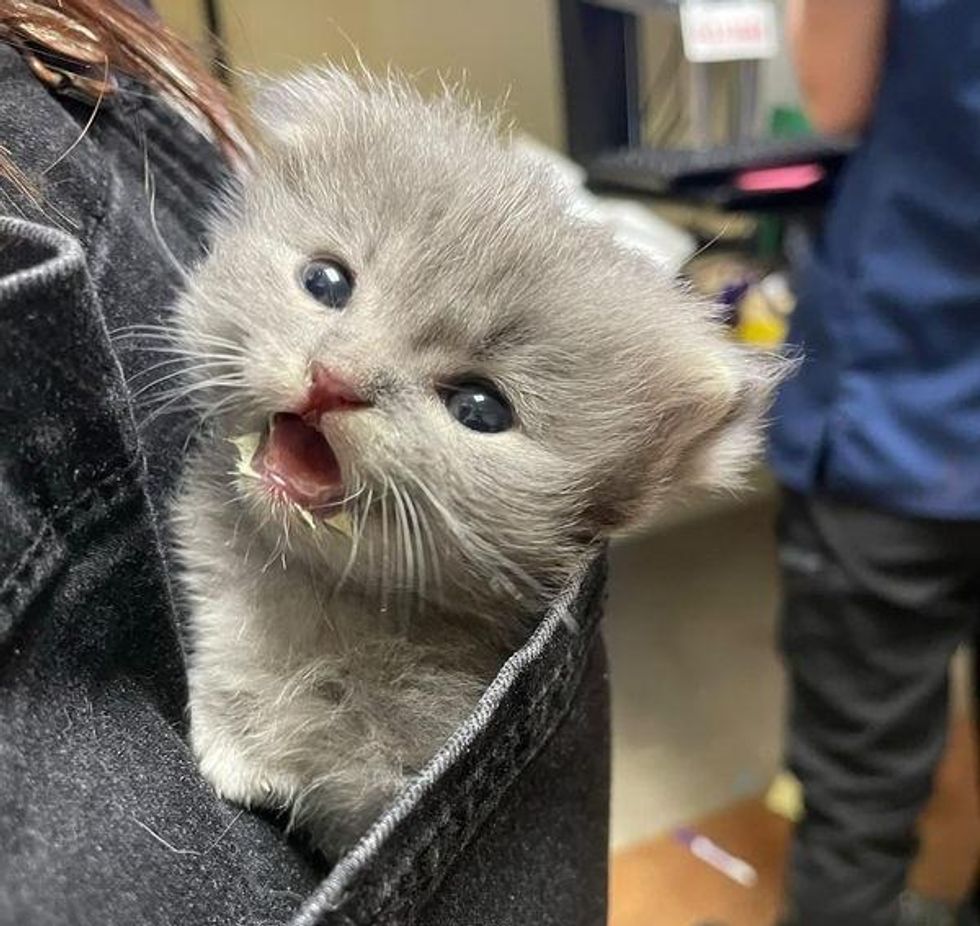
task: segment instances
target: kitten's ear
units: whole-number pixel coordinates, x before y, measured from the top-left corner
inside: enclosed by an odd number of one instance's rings
[[[726,344],[726,348],[712,356],[700,397],[695,390],[692,404],[683,415],[689,425],[683,430],[690,444],[680,452],[686,459],[685,474],[690,487],[712,491],[736,489],[743,484],[745,476],[758,461],[764,440],[764,416],[771,404],[775,388],[787,370],[787,363],[781,355],[735,344]]]
[[[783,357],[734,344],[718,336],[696,353],[685,367],[680,366],[664,379],[662,374],[656,395],[650,398],[642,445],[632,444],[619,471],[605,481],[599,495],[600,533],[611,534],[638,529],[655,519],[669,501],[694,491],[738,490],[760,455],[763,442],[764,417],[777,384],[790,366]]]

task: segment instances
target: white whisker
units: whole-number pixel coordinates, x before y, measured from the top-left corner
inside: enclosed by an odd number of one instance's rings
[[[141,132],[142,138],[144,169],[144,186],[147,196],[150,225],[156,239],[162,251],[176,271],[182,282],[186,284],[190,277],[188,270],[182,265],[163,236],[157,221],[155,208],[156,202],[156,188],[154,176],[150,168],[145,132]]]
[[[164,383],[180,378],[188,378],[189,371],[187,367],[182,367],[175,371],[171,371],[149,382],[142,385],[131,394],[133,399],[143,395]],[[195,373],[211,369],[213,367],[231,367],[236,370],[241,366],[236,360],[235,362],[223,362],[219,364],[202,364],[194,368]],[[231,374],[225,373],[220,375],[225,378]],[[214,380],[205,380],[204,382],[210,383]]]
[[[405,476],[413,482],[429,502],[435,513],[439,514],[448,530],[453,534],[460,546],[474,565],[494,566],[496,580],[507,587],[514,596],[520,598],[525,597],[522,591],[537,595],[541,590],[541,584],[518,565],[505,556],[492,540],[481,536],[461,523],[445,506],[425,483],[414,474],[406,472]]]
[[[142,323],[123,326],[109,331],[110,339],[114,341],[141,340],[164,342],[178,348],[185,347],[192,340],[194,344],[198,344],[219,347],[238,353],[242,353],[242,345],[224,337],[204,332],[195,332],[190,336],[180,328],[163,325]]]
[[[380,500],[382,508],[381,517],[382,534],[380,555],[381,563],[381,574],[382,610],[387,610],[389,599],[389,577],[390,559],[388,555],[388,517],[387,502],[389,483],[385,477],[383,493]]]
[[[403,492],[402,496],[405,509],[408,516],[410,538],[414,547],[414,557],[416,565],[416,594],[414,598],[419,608],[423,607],[426,599],[426,562],[424,550],[422,543],[421,532],[416,507],[409,493]]]
[[[415,561],[412,544],[408,532],[407,518],[401,492],[396,482],[392,482],[393,497],[395,504],[394,508],[396,528],[396,535],[398,539],[398,556],[400,580],[400,590],[399,601],[402,606],[400,617],[404,622],[411,616],[406,612],[409,607],[410,593],[415,581]]]
[[[351,546],[347,562],[336,585],[335,593],[339,592],[344,585],[355,563],[360,546],[360,541],[364,523],[370,503],[373,490],[368,489],[363,483],[350,498],[355,501],[366,489],[368,493],[368,501],[359,520],[351,519],[354,526],[352,533]]]

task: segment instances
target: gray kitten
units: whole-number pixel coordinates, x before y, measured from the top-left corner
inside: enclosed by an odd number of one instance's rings
[[[325,847],[335,850],[355,838],[459,725],[555,591],[604,537],[641,525],[681,488],[731,485],[755,452],[773,367],[729,342],[705,307],[673,288],[647,259],[615,243],[609,231],[574,216],[557,179],[497,139],[495,125],[449,95],[429,102],[404,83],[321,70],[278,84],[259,103],[257,122],[265,137],[256,167],[216,222],[210,256],[194,273],[177,312],[180,349],[193,357],[191,390],[213,427],[188,466],[175,517],[194,637],[189,674],[192,745],[204,776],[230,801],[285,809]]]

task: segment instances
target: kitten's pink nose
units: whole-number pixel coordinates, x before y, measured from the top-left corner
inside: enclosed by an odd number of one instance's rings
[[[308,423],[315,424],[324,413],[349,410],[367,407],[373,403],[358,392],[355,387],[342,377],[318,363],[314,363],[311,368],[311,383],[304,401],[295,413],[304,418]]]

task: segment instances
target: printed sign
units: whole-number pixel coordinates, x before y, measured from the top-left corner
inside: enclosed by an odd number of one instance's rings
[[[762,59],[773,57],[777,50],[777,30],[775,7],[769,0],[685,0],[680,5],[681,24],[684,54],[689,61],[698,63]]]

